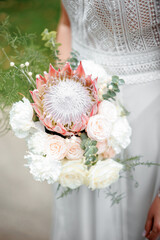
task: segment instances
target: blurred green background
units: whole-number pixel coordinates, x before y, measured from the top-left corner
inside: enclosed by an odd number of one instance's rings
[[[27,168],[23,167],[25,163],[24,158],[24,154],[26,150],[26,146],[25,141],[16,138],[11,131],[3,137],[0,137],[0,150],[1,154],[0,159],[0,174],[1,178],[0,185],[0,240],[47,240],[51,239],[52,223],[53,200],[52,199],[53,191],[51,186],[45,183],[36,182],[32,177]],[[0,23],[8,16],[10,16],[11,30],[15,31],[16,26],[23,32],[32,33],[36,33],[37,37],[38,45],[41,41],[41,34],[44,29],[47,28],[51,31],[56,30],[60,14],[60,0],[0,0]],[[0,58],[4,56],[0,50]],[[3,120],[0,124],[3,127]],[[7,46],[4,50],[8,51]],[[2,80],[0,79],[0,85]]]
[[[14,26],[18,26],[22,32],[35,33],[39,34],[39,36],[44,29],[44,28],[48,28],[51,32],[51,30],[56,30],[60,14],[60,0],[2,0],[4,1],[0,1],[0,21],[3,21],[5,17],[9,15],[10,17],[10,21],[13,25]]]

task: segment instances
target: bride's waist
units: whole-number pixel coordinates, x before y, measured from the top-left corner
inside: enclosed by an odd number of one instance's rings
[[[91,48],[82,44],[81,43],[74,40],[73,39],[72,45],[73,49],[74,49],[79,52],[80,56],[80,59],[88,59],[92,60],[96,63],[100,64],[104,67],[108,75],[116,75],[123,76],[127,82],[128,84],[133,83],[147,82],[150,81],[160,79],[160,48],[158,48],[148,51],[144,52],[132,53],[122,54],[114,53],[112,54],[104,51],[100,51],[96,49]]]

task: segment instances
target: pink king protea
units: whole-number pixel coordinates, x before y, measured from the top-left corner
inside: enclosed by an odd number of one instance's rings
[[[97,113],[98,98],[98,94],[96,84],[97,79],[92,80],[90,75],[86,76],[83,68],[81,62],[77,69],[73,71],[71,68],[69,63],[66,63],[62,70],[56,71],[51,64],[48,73],[44,73],[44,77],[40,76],[36,79],[36,83],[37,89],[34,90],[31,94],[34,101],[33,106],[39,118],[43,124],[48,130],[52,131],[57,132],[66,136],[75,134],[80,131],[84,130],[87,124],[89,117]]]

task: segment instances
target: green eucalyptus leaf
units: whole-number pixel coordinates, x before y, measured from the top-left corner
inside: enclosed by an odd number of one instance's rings
[[[82,140],[81,144],[81,148],[84,150],[87,148],[85,146],[87,139],[83,139],[85,140]]]
[[[96,146],[97,142],[96,140],[91,140],[91,146]]]
[[[82,141],[83,140],[84,140],[88,138],[86,133],[81,133],[80,137]]]
[[[90,163],[95,161],[96,160],[96,156],[94,155],[91,156],[87,157],[86,156],[86,160],[90,162]]]
[[[116,76],[112,76],[112,82],[117,83],[118,83],[119,77],[115,75]]]
[[[90,145],[91,147],[92,140],[88,138],[85,143],[85,146],[87,149]]]
[[[107,93],[108,95],[112,97],[116,96],[116,94],[113,90],[109,90]]]
[[[91,163],[88,159],[85,163],[85,165],[90,165]]]
[[[94,146],[92,146],[88,148],[87,147],[87,151],[85,151],[85,156],[87,156],[95,154],[98,152],[98,148]]]
[[[123,79],[119,79],[118,82],[119,85],[121,85],[125,84],[125,81]]]

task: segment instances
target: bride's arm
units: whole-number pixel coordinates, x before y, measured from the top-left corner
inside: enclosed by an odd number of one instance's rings
[[[61,60],[64,61],[70,56],[71,48],[71,30],[69,18],[67,13],[62,3],[61,4],[61,14],[58,26],[57,35],[57,42],[61,43],[62,45],[59,47],[60,55]]]

